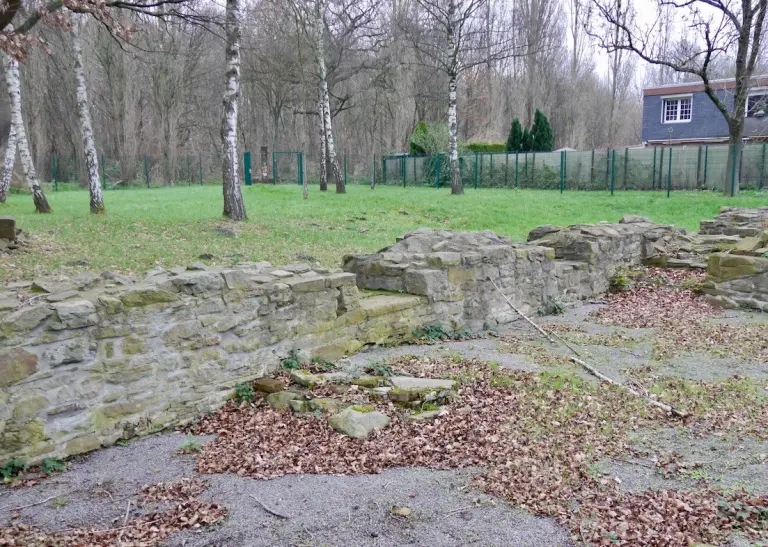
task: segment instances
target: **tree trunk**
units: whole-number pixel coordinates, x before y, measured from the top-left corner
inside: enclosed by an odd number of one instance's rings
[[[85,160],[90,200],[90,212],[94,214],[105,213],[101,184],[99,173],[98,158],[94,140],[94,135],[87,94],[87,90],[80,34],[80,26],[77,15],[72,13],[71,17],[72,29],[72,37],[74,56],[74,68],[78,113],[85,155]]]
[[[728,156],[726,166],[726,176],[724,177],[723,196],[732,197],[738,195],[739,191],[740,175],[740,163],[742,143],[743,123],[739,123],[737,119],[729,126],[729,137]]]
[[[327,78],[327,69],[325,61],[324,24],[325,0],[316,0],[316,11],[313,27],[316,43],[315,50],[319,81],[321,115],[322,113],[327,153],[327,158],[331,165],[331,170],[336,184],[336,193],[345,193],[345,186],[336,152],[333,134],[329,92]]]
[[[242,17],[240,0],[226,0],[226,61],[227,65],[226,78],[226,84],[223,101],[224,110],[221,135],[224,154],[223,165],[223,198],[224,202],[223,215],[231,220],[242,221],[247,217],[243,200],[238,169],[238,142],[237,127],[240,73],[240,44],[242,33]]]
[[[12,122],[10,126],[8,139],[5,154],[3,168],[2,178],[0,181],[0,203],[5,203],[6,201],[12,179],[17,149],[16,134],[15,128]]]
[[[318,84],[318,119],[320,131],[320,148],[321,152],[320,165],[320,191],[324,192],[327,191],[327,178],[328,172],[327,151],[326,138],[325,119],[323,113],[322,98],[322,94],[320,91],[320,87]]]
[[[451,188],[451,193],[456,195],[463,194],[464,190],[461,178],[457,142],[457,75],[451,74],[449,80],[449,99],[448,118],[450,141],[450,148],[449,152],[450,160]]]
[[[40,213],[50,213],[52,210],[39,183],[30,151],[23,120],[21,107],[20,76],[17,61],[3,53],[2,57],[5,68],[5,74],[11,113],[11,122],[14,127],[22,164],[23,171],[31,192],[36,211]]]

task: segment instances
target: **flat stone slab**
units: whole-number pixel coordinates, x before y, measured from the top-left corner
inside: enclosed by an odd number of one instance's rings
[[[364,438],[370,435],[372,431],[386,427],[390,423],[390,418],[386,415],[378,411],[362,412],[354,409],[354,407],[350,407],[330,417],[328,423],[332,428],[338,432],[354,438]]]
[[[454,390],[456,385],[455,380],[445,379],[418,378],[402,376],[394,376],[388,379],[395,389],[420,392],[430,390]]]

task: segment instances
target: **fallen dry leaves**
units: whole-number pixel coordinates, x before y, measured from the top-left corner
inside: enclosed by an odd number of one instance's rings
[[[392,467],[422,466],[440,469],[474,467],[484,470],[475,479],[478,486],[536,514],[552,516],[571,527],[575,540],[592,544],[687,545],[694,541],[719,542],[736,526],[754,536],[762,533],[764,522],[751,515],[743,521],[717,510],[719,495],[713,491],[620,493],[618,481],[595,474],[593,464],[603,458],[630,453],[626,432],[639,427],[667,426],[679,423],[649,407],[640,399],[610,386],[592,386],[573,376],[508,372],[478,361],[402,358],[392,367],[428,376],[451,376],[463,380],[458,400],[451,405],[448,412],[431,422],[416,424],[401,418],[395,406],[379,405],[393,418],[390,426],[360,441],[337,434],[327,424],[327,418],[308,414],[282,413],[264,406],[238,407],[228,405],[201,419],[193,432],[219,435],[196,460],[199,473],[229,473],[266,479],[297,473],[352,474],[376,473]],[[758,506],[764,501],[740,492],[726,498]]]
[[[148,547],[157,545],[172,533],[187,529],[194,529],[214,524],[224,519],[227,514],[226,509],[212,503],[202,501],[196,498],[205,488],[205,482],[195,479],[183,479],[177,482],[143,486],[140,497],[135,502],[136,507],[150,509],[149,511],[117,527],[103,530],[91,529],[70,529],[52,533],[41,532],[21,523],[0,529],[0,546],[27,547],[48,547],[113,546],[118,544],[124,547]],[[157,504],[172,505],[164,509],[158,507],[151,509]]]
[[[647,268],[646,273],[637,279],[632,290],[605,295],[608,305],[594,313],[594,317],[601,323],[631,328],[662,327],[683,322],[691,322],[721,315],[721,311],[699,298],[691,288],[685,288],[704,280],[705,274],[694,270],[651,268]]]

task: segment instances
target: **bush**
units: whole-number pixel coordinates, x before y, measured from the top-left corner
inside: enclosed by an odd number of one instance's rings
[[[448,150],[449,146],[449,138],[446,124],[428,124],[421,120],[416,126],[412,132],[409,144],[409,154],[431,154],[437,152],[444,152]]]
[[[506,144],[506,151],[513,152],[522,150],[522,140],[523,134],[521,125],[518,119],[516,117],[512,123],[511,129]]]
[[[530,146],[527,150],[545,152],[549,152],[553,150],[554,138],[553,131],[547,118],[538,108],[535,113],[533,125],[530,131]]]
[[[506,143],[482,142],[475,142],[471,143],[468,143],[465,145],[466,149],[472,152],[483,153],[502,153],[506,151]]]

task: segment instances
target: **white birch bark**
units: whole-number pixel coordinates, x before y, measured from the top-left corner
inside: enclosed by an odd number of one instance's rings
[[[238,145],[237,126],[240,77],[240,45],[242,33],[242,16],[240,0],[226,0],[226,61],[227,65],[226,78],[226,85],[223,100],[224,111],[221,134],[224,154],[223,167],[223,193],[224,205],[223,214],[232,220],[241,221],[247,217],[244,205],[238,170]]]
[[[323,103],[321,90],[318,84],[318,119],[320,131],[320,148],[321,152],[320,165],[320,191],[327,191],[327,181],[328,177],[327,168],[328,165],[327,156],[326,133]]]
[[[327,151],[327,158],[331,165],[332,172],[335,182],[337,193],[345,193],[345,186],[336,152],[332,128],[332,123],[327,76],[327,69],[325,61],[324,14],[326,10],[326,0],[316,0],[315,7],[315,17],[313,23],[313,27],[316,43],[315,51],[319,81],[321,110],[325,135],[325,143]]]
[[[22,115],[20,84],[20,75],[17,61],[3,53],[2,58],[4,66],[11,113],[11,122],[14,127],[22,164],[22,168],[32,196],[36,211],[40,213],[50,213],[52,210],[39,183],[28,143]]]
[[[458,49],[455,34],[455,25],[456,5],[455,0],[450,0],[448,8],[447,35],[448,61],[451,68],[449,72],[449,99],[448,106],[449,144],[449,157],[451,181],[451,194],[463,194],[464,190],[461,178],[457,140],[458,127],[457,112],[458,57]]]
[[[86,170],[90,199],[90,212],[94,214],[105,213],[102,189],[99,174],[98,157],[95,145],[93,128],[89,106],[80,33],[81,28],[78,16],[73,12],[71,16],[73,49],[74,53],[74,70],[78,113],[84,149]]]
[[[15,128],[13,123],[11,122],[4,159],[3,168],[2,179],[0,179],[0,203],[4,203],[6,202],[12,178],[17,150],[16,133]]]

